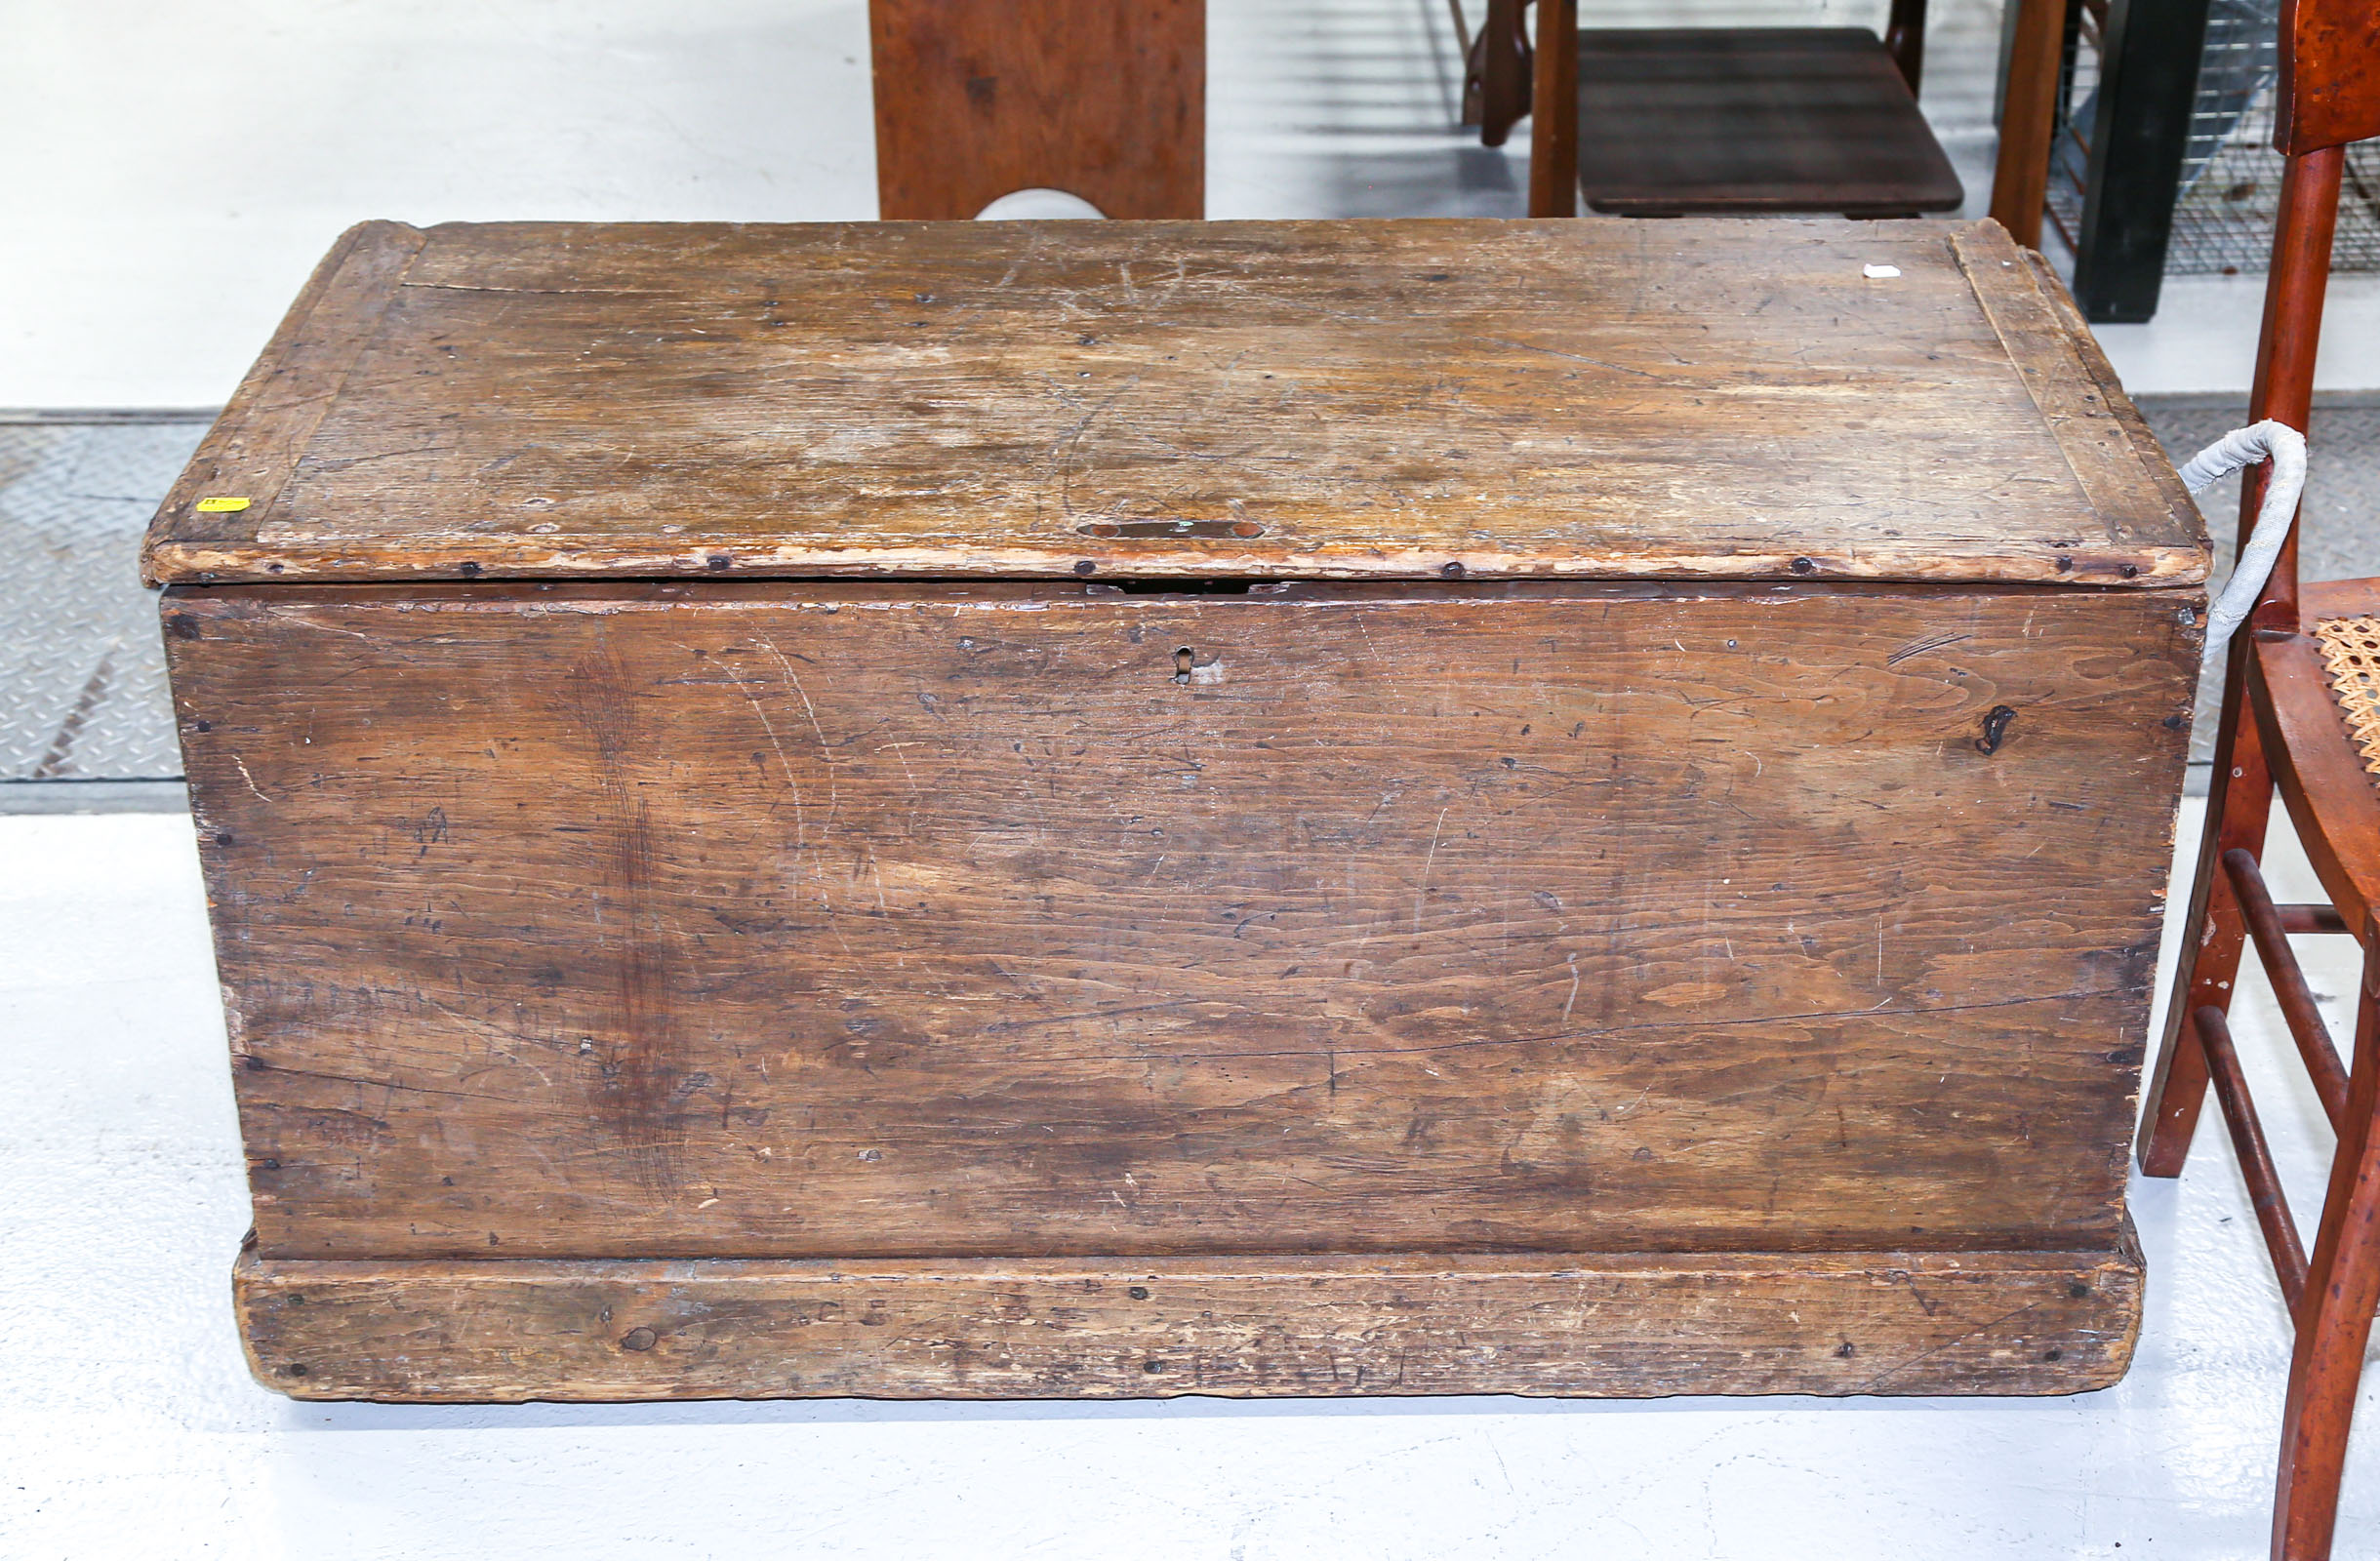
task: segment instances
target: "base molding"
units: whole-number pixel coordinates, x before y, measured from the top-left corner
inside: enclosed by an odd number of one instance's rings
[[[234,1276],[236,1309],[252,1368],[262,1383],[297,1398],[470,1402],[814,1397],[969,1398],[1501,1394],[1639,1398],[1686,1394],[2065,1394],[2113,1384],[2127,1369],[2140,1322],[2143,1265],[2128,1226],[2117,1247],[2097,1251],[1287,1257],[851,1261],[285,1261],[244,1252]]]

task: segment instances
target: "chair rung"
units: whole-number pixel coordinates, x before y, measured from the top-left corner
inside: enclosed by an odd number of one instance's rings
[[[2334,1131],[2340,1130],[2347,1108],[2349,1079],[2285,935],[2287,929],[2264,883],[2256,858],[2241,848],[2225,852],[2222,862],[2297,1050]]]
[[[2303,903],[2279,903],[2275,907],[2281,931],[2294,935],[2323,934],[2344,935],[2349,931],[2343,919],[2334,907],[2326,904]]]
[[[2205,1005],[2192,1014],[2208,1069],[2270,1255],[2291,1314],[2298,1310],[2309,1273],[2307,1260],[2221,1010]]]

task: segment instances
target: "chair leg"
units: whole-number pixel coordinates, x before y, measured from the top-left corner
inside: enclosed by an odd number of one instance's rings
[[[2380,1304],[2380,935],[2367,930],[2349,1107],[2332,1170],[2297,1328],[2283,1426],[2272,1552],[2277,1561],[2324,1561],[2329,1558],[2349,1432],[2376,1302]]]
[[[2169,995],[2162,1044],[2149,1089],[2149,1102],[2136,1148],[2144,1175],[2168,1178],[2181,1174],[2207,1089],[2207,1064],[2194,1026],[2184,1021],[2202,1006],[2227,1012],[2247,934],[2245,922],[2221,861],[2223,853],[2238,847],[2261,859],[2274,796],[2255,723],[2244,710],[2244,678],[2236,664],[2227,683],[2215,759],[2224,783],[2212,790],[2186,921],[2178,982]]]
[[[1570,218],[1578,215],[1580,198],[1578,156],[1579,111],[1579,40],[1578,0],[1536,0],[1538,16],[1532,90],[1533,115],[1529,172],[1529,215],[1534,218]]]
[[[1503,146],[1514,122],[1530,113],[1533,64],[1522,0],[1488,0],[1484,20],[1472,47],[1468,74],[1476,78],[1482,146]]]

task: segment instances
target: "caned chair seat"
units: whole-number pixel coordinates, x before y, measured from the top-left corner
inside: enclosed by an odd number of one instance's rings
[[[2304,637],[2313,643],[2337,710],[2340,740],[2375,786],[2380,789],[2380,578],[2304,582],[2299,586]]]
[[[2365,771],[2380,780],[2380,614],[2316,619],[2309,626],[2319,646],[2349,740],[2357,750]]]

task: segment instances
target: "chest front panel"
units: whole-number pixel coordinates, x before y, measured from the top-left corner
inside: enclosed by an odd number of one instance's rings
[[[1000,587],[788,585],[180,592],[167,608],[266,1256],[879,1256],[2012,1247],[2113,1237],[2157,939],[2196,635],[2163,593],[1795,587],[1311,587],[1189,597]]]

